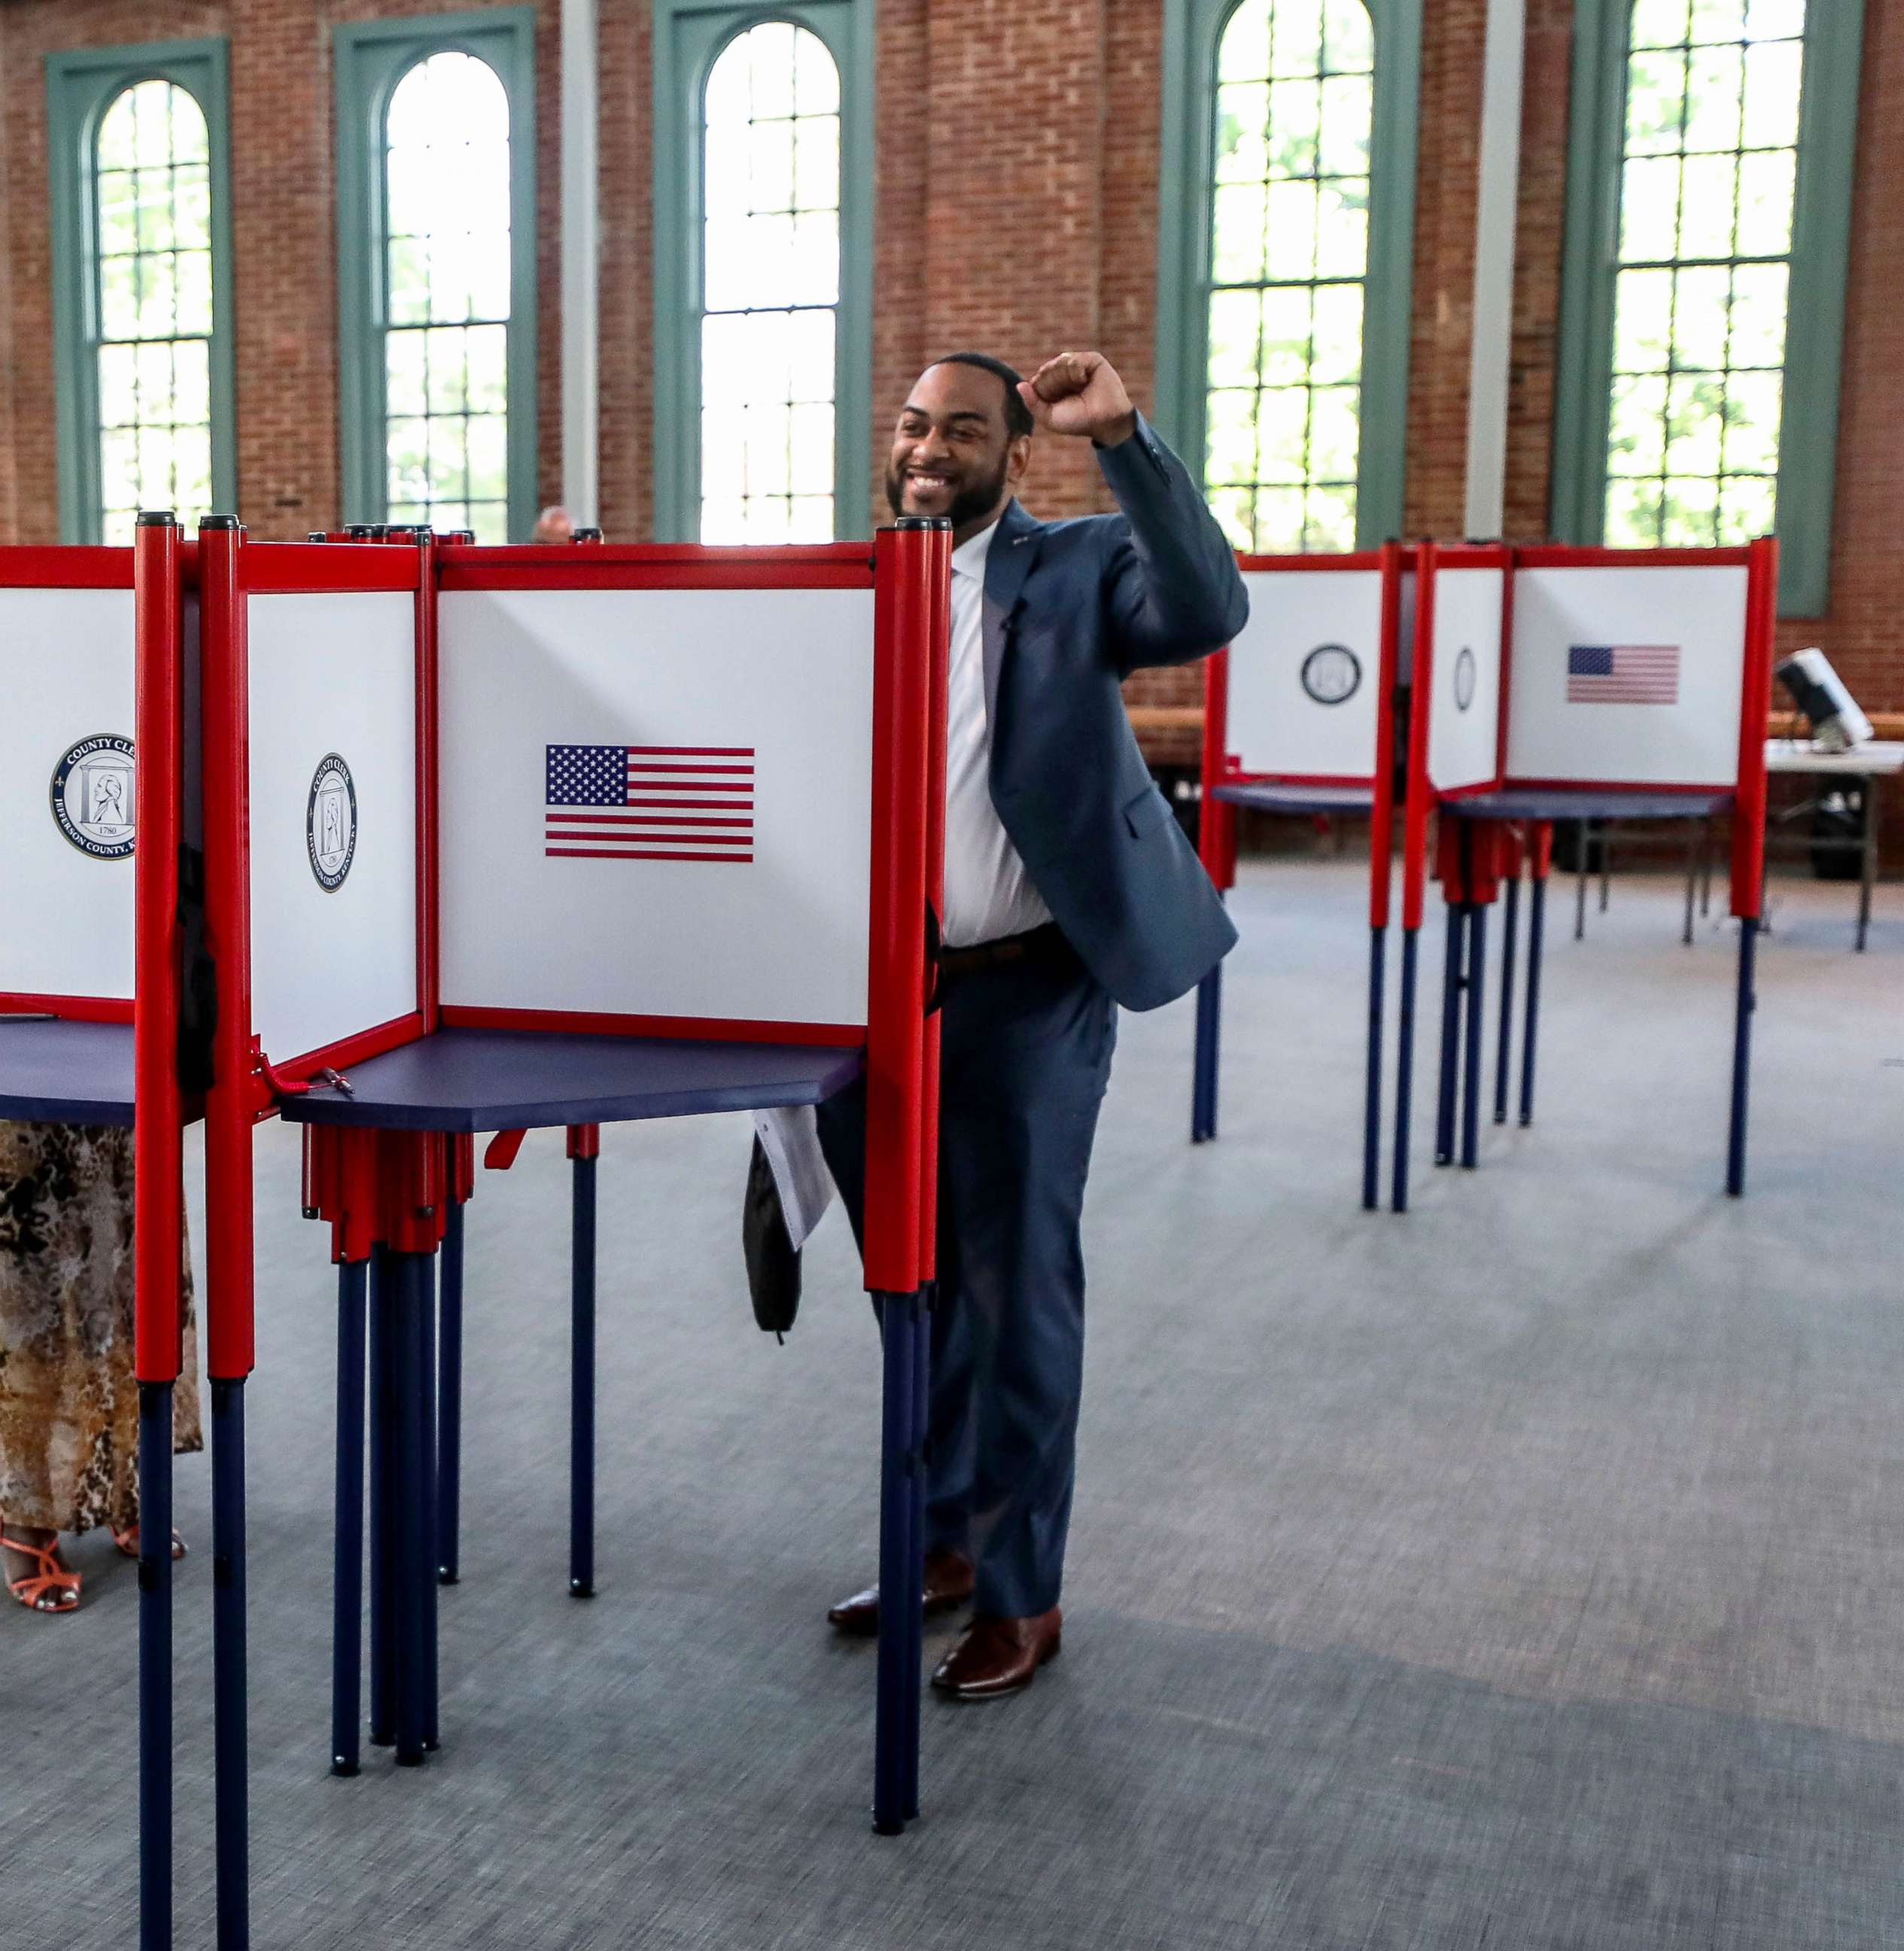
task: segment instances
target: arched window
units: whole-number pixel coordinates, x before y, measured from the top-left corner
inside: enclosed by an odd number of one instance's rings
[[[1400,521],[1418,18],[1410,8],[1359,0],[1172,0],[1167,14],[1164,213],[1159,293],[1159,410],[1169,432],[1201,460],[1212,509],[1238,548],[1263,553],[1347,550],[1395,533]]]
[[[49,68],[49,121],[55,139],[55,298],[61,430],[62,532],[72,540],[129,544],[140,508],[173,507],[187,525],[235,495],[230,450],[230,370],[226,323],[223,43],[156,50],[149,65],[136,48],[57,60]]]
[[[1556,436],[1555,526],[1570,538],[1621,546],[1729,544],[1778,529],[1784,543],[1784,607],[1823,607],[1859,22],[1831,0],[1589,0],[1575,98],[1562,395]]]
[[[368,155],[350,167],[340,151],[341,240],[354,274],[339,279],[345,312],[346,485],[349,518],[473,530],[482,542],[524,538],[533,513],[533,239],[524,214],[532,208],[526,36],[505,14],[496,27],[447,34],[423,22],[339,30],[340,127],[369,130]]]
[[[834,534],[834,412],[839,276],[839,84],[838,69],[826,45],[813,32],[779,21],[759,24],[733,39],[712,66],[703,95],[701,540],[709,544],[830,540]]]
[[[869,500],[869,35],[861,0],[804,0],[774,19],[665,0],[657,19],[656,529],[663,539],[762,544],[827,540],[864,531]]]

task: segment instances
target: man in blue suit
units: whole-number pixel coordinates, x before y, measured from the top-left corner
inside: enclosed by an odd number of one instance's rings
[[[941,1693],[966,1700],[1000,1697],[1025,1687],[1060,1647],[1060,1600],[1082,1381],[1085,1281],[1078,1222],[1097,1119],[1110,1070],[1117,1008],[1153,1009],[1191,989],[1236,939],[1221,903],[1138,753],[1119,686],[1137,668],[1192,661],[1227,644],[1245,623],[1247,598],[1229,548],[1189,475],[1141,417],[1108,361],[1091,352],[1051,359],[1028,381],[986,354],[957,354],[926,369],[899,414],[888,464],[887,497],[895,514],[950,517],[954,542],[948,707],[938,1303],[932,1317],[925,1606],[935,1613],[975,1600],[971,1626],[932,1676]],[[1121,514],[1043,524],[1018,503],[1038,432],[1091,441]],[[857,1228],[864,1173],[864,1095],[850,1094],[820,1109],[819,1138]],[[842,1632],[877,1631],[877,1588],[843,1601],[829,1616]]]

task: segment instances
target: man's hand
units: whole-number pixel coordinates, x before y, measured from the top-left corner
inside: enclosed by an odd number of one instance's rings
[[[1028,382],[1020,382],[1019,392],[1040,427],[1059,434],[1089,437],[1101,447],[1116,446],[1131,436],[1135,429],[1136,415],[1122,382],[1107,360],[1095,351],[1063,354],[1046,362]]]

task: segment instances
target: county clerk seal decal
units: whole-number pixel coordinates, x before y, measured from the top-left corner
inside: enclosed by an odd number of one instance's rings
[[[135,847],[134,748],[130,739],[115,735],[96,735],[77,741],[67,750],[52,772],[49,792],[52,813],[63,836],[76,849],[97,859],[108,860],[130,857]]]
[[[307,813],[307,853],[311,870],[320,888],[332,892],[342,885],[353,863],[357,836],[357,812],[354,782],[348,766],[341,756],[333,752],[326,755],[318,766],[310,789]]]

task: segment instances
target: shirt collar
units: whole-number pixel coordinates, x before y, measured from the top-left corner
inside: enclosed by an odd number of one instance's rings
[[[1000,523],[997,521],[954,549],[950,563],[954,572],[983,583],[989,551]]]

